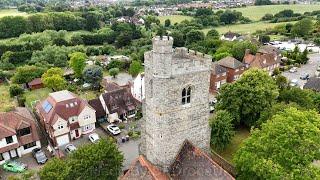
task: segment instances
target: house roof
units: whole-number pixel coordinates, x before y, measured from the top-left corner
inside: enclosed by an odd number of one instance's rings
[[[132,109],[132,106],[136,107],[135,106],[137,105],[135,99],[130,92],[131,91],[127,88],[122,88],[120,89],[102,94],[102,98],[103,98],[106,105],[110,114],[115,113],[122,114]]]
[[[42,82],[41,78],[36,78],[34,79],[28,83],[29,86],[40,85],[42,84]]]
[[[211,73],[215,75],[217,74],[221,74],[227,72],[227,69],[224,67],[220,65],[216,62],[214,62],[213,64],[212,62],[211,69]]]
[[[304,89],[310,89],[320,92],[320,78],[318,77],[311,77],[306,83],[304,86]]]
[[[264,54],[271,54],[273,53],[280,54],[281,51],[277,48],[273,46],[267,45],[261,47],[256,51],[261,53]]]
[[[250,54],[246,54],[244,57],[243,61],[247,64],[248,64],[252,67],[260,68],[264,68],[275,64],[280,63],[281,59],[278,55],[274,53],[262,54],[258,52],[255,56]]]
[[[159,170],[156,166],[152,165],[149,161],[144,158],[144,156],[140,155],[134,162],[125,175],[120,178],[122,180],[169,180],[168,176],[164,173]]]
[[[240,34],[231,32],[230,30],[229,32],[225,33],[224,36],[226,38],[232,38],[236,36],[236,37],[240,36]]]
[[[200,149],[196,147],[190,142],[187,139],[182,146],[173,163],[169,168],[169,172],[172,179],[186,179],[184,180],[191,179],[215,179],[234,180],[234,177],[225,170],[220,166],[205,153]],[[181,173],[184,172],[190,172],[192,169],[192,173]],[[204,166],[206,168],[204,172],[203,170]]]
[[[101,118],[107,115],[106,114],[106,113],[103,107],[99,98],[90,100],[89,101],[88,103],[96,110],[96,118]]]
[[[16,146],[20,146],[26,144],[39,140],[39,138],[35,123],[35,121],[31,114],[26,108],[18,107],[13,111],[1,113],[0,114],[0,139],[17,134],[17,130],[25,128],[30,127],[31,131],[31,134],[23,136],[18,137],[18,140],[19,144],[12,146],[12,148],[16,148]],[[6,148],[0,148],[0,153],[6,151],[8,147],[4,147]]]
[[[236,59],[230,56],[226,57],[216,62],[220,65],[227,68],[236,69],[241,67],[245,67],[243,66],[245,65]]]
[[[67,121],[70,117],[79,115],[85,107],[89,107],[93,109],[86,101],[80,98],[74,94],[68,91],[64,90],[65,91],[54,92],[56,93],[50,93],[48,98],[41,102],[37,103],[36,108],[42,117],[44,118],[45,122],[52,126],[57,121],[59,117]]]

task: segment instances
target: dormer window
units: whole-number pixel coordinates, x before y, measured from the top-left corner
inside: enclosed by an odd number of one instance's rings
[[[190,103],[191,99],[191,87],[190,86],[185,88],[182,90],[182,103],[183,105],[186,104]]]
[[[74,104],[72,103],[70,103],[70,107],[74,107]]]
[[[13,137],[11,136],[7,137],[5,137],[6,143],[9,144],[13,143]]]

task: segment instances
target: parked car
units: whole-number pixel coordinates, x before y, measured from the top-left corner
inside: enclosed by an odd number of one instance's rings
[[[68,144],[67,146],[66,144],[65,151],[68,153],[72,153],[72,152],[77,150],[77,148],[72,144]]]
[[[32,150],[32,154],[34,158],[35,158],[38,164],[45,164],[47,161],[48,160],[45,154],[41,149],[37,148],[36,148]]]
[[[288,71],[291,73],[297,72],[297,67],[293,67]]]
[[[298,80],[296,79],[292,79],[289,84],[291,87],[294,87],[298,85]]]
[[[17,173],[21,173],[27,170],[27,165],[24,164],[20,162],[16,161],[7,161],[2,165],[4,166],[2,166],[4,170]]]
[[[118,126],[117,126],[113,124],[107,126],[108,131],[114,135],[117,135],[121,133],[121,131]]]
[[[310,77],[311,76],[307,73],[305,73],[299,77],[301,78],[299,79],[304,80],[308,80]]]
[[[93,143],[97,143],[100,139],[99,135],[97,133],[93,133],[89,135],[89,140]]]

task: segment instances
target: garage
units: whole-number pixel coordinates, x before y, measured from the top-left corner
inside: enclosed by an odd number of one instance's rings
[[[69,137],[68,133],[67,135],[66,133],[65,135],[57,137],[56,138],[57,145],[60,146],[64,145],[70,142]]]

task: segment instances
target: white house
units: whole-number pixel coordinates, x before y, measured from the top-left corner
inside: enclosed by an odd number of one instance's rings
[[[231,32],[230,31],[226,33],[220,37],[220,40],[230,41],[234,41],[237,40],[238,37],[240,37],[240,34]]]
[[[144,77],[144,73],[139,73],[135,79],[133,81],[131,85],[131,93],[133,96],[135,98],[141,102],[142,102],[142,101],[145,97],[145,90]]]
[[[20,157],[25,154],[32,152],[33,149],[37,148],[41,148],[40,140],[38,134],[36,127],[35,120],[27,109],[19,107],[13,111],[2,113],[0,113],[0,164],[3,164],[7,160],[13,158]]]
[[[42,125],[46,130],[54,146],[61,146],[66,144],[70,142],[71,140],[79,138],[83,135],[92,132],[95,128],[96,117],[95,113],[96,111],[84,100],[80,98],[74,94],[66,90],[50,93],[48,98],[41,102],[36,105],[36,110],[41,120]]]

